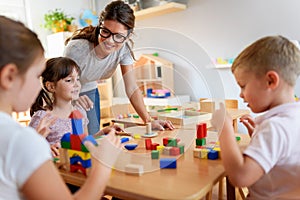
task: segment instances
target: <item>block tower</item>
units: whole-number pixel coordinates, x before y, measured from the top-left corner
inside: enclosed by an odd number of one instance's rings
[[[198,157],[198,158],[214,160],[219,158],[219,151],[220,151],[219,147],[210,148],[206,146],[207,130],[207,124],[205,123],[198,123],[196,129],[197,129],[196,138],[196,147],[194,150],[194,157]]]
[[[61,139],[60,159],[61,163],[67,167],[71,172],[81,171],[85,175],[87,175],[87,171],[91,166],[91,156],[89,152],[83,143],[87,140],[91,141],[93,144],[97,145],[97,143],[93,137],[84,132],[82,120],[83,117],[79,110],[75,110],[71,112],[69,118],[71,119],[72,131],[71,133],[65,133]]]

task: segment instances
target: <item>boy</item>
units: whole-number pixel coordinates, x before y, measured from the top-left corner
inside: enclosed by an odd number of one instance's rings
[[[220,131],[220,144],[223,163],[227,174],[232,184],[238,187],[248,187],[249,191],[248,199],[299,199],[300,195],[300,147],[299,143],[300,139],[300,104],[295,102],[294,97],[294,86],[300,71],[300,51],[292,42],[281,36],[272,36],[260,39],[252,44],[240,53],[232,65],[232,71],[241,90],[240,96],[251,110],[255,113],[264,113],[255,119],[255,127],[253,131],[251,142],[245,151],[242,154],[235,140],[231,119],[226,113],[224,105],[220,105],[220,109],[213,114],[212,121],[213,126]]]

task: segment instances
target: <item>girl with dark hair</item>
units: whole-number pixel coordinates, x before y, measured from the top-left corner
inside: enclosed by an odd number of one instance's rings
[[[119,64],[120,66],[125,86],[126,93],[131,103],[143,121],[146,123],[151,121],[151,116],[147,113],[140,90],[137,86],[133,72],[133,67],[134,57],[131,48],[133,44],[132,40],[130,38],[133,32],[135,21],[134,13],[130,6],[123,1],[120,0],[114,1],[107,5],[99,18],[99,23],[97,27],[89,26],[77,31],[70,38],[66,40],[65,56],[73,59],[78,64],[82,71],[80,81],[82,85],[81,94],[79,95],[86,95],[94,102],[94,106],[86,113],[90,122],[88,126],[89,134],[94,134],[99,131],[100,119],[100,99],[97,84],[98,80],[110,78]],[[170,121],[154,120],[151,125],[155,129],[163,130],[163,127],[173,129],[174,127]],[[83,107],[88,107],[88,105],[83,105]]]
[[[86,111],[79,105],[75,103],[79,96],[81,85],[79,80],[80,74],[80,69],[76,63],[72,59],[65,57],[58,57],[47,60],[46,64],[46,68],[41,75],[42,88],[36,100],[31,107],[30,112],[32,117],[29,126],[30,126],[36,129],[43,119],[49,114],[48,119],[55,118],[55,122],[50,125],[46,135],[43,135],[50,144],[52,153],[54,157],[59,155],[58,149],[60,146],[60,140],[65,133],[73,131],[72,130],[71,120],[69,118],[70,113],[74,110],[79,110],[83,116],[83,122],[84,132],[87,133],[87,127],[88,121]],[[119,131],[121,127],[115,126],[111,127],[107,127],[97,134],[101,135],[109,132],[113,128]]]

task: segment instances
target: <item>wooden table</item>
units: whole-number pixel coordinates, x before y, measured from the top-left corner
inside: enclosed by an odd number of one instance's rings
[[[172,131],[166,130],[159,133],[158,137],[152,139],[152,141],[162,144],[162,137],[173,137],[180,138],[181,142],[185,143],[186,152],[177,158],[177,169],[159,169],[159,160],[152,160],[150,151],[145,151],[144,139],[140,139],[138,142],[139,146],[134,152],[123,152],[120,156],[115,166],[119,170],[113,170],[111,177],[106,188],[105,193],[123,199],[200,199],[206,196],[211,190],[214,185],[225,176],[224,168],[220,159],[216,160],[211,160],[194,158],[193,154],[193,150],[195,146],[196,125],[193,129],[192,126],[177,128]],[[78,186],[80,186],[85,182],[85,177],[79,173],[71,173],[61,170],[59,171],[65,182]],[[125,166],[130,163],[143,165],[145,173],[140,176],[129,175],[124,173]],[[139,133],[143,134],[144,126],[138,127],[131,127],[127,129],[128,132]],[[247,134],[242,134],[242,142],[244,142],[244,136],[247,137]]]

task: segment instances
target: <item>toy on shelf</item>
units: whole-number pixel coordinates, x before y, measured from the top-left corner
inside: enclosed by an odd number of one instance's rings
[[[65,133],[61,139],[60,159],[60,163],[72,172],[81,171],[85,175],[89,174],[87,170],[91,167],[91,156],[89,152],[83,143],[87,140],[92,142],[95,146],[97,143],[93,137],[93,136],[89,135],[85,133],[82,125],[82,119],[83,117],[79,110],[74,110],[70,115],[72,127],[72,133]]]
[[[137,83],[140,89],[146,97],[148,95],[147,90],[148,88],[152,88],[154,90],[164,90],[166,89],[170,91],[174,91],[173,70],[173,63],[158,56],[157,55],[143,54],[137,61],[134,65],[134,71]]]
[[[152,98],[166,98],[171,96],[171,92],[167,89],[156,89],[148,88],[147,91],[147,97]]]

